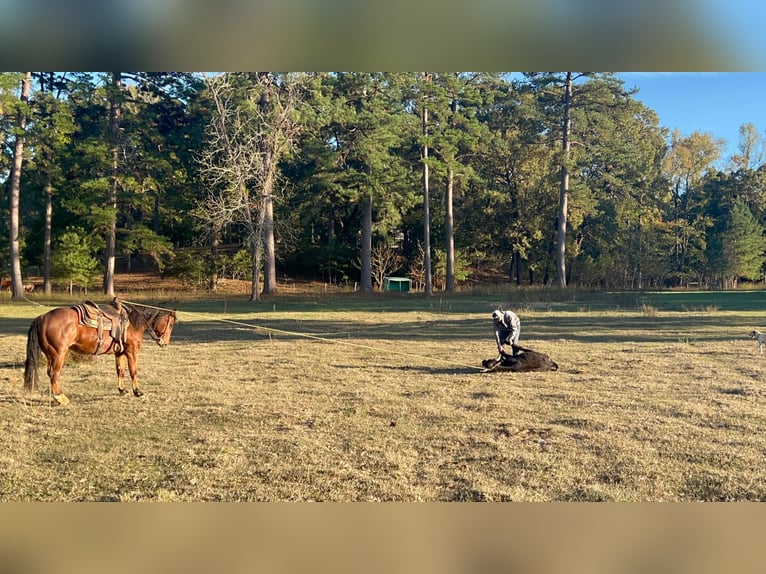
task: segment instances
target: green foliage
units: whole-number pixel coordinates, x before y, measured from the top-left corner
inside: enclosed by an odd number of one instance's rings
[[[232,279],[246,279],[252,275],[252,257],[249,247],[240,249],[230,258],[225,259],[228,272]]]
[[[464,281],[472,274],[472,268],[468,256],[461,250],[455,250],[454,275],[455,281]],[[442,249],[436,249],[431,253],[434,260],[433,270],[435,279],[440,280],[444,280],[446,276],[446,251]]]
[[[726,228],[721,238],[720,257],[718,261],[719,270],[724,277],[734,280],[739,277],[750,280],[760,279],[763,275],[763,265],[765,260],[766,242],[763,228],[753,215],[747,206],[741,201],[736,201],[732,207]]]
[[[52,255],[52,277],[61,281],[67,282],[69,286],[76,285],[86,289],[91,288],[100,266],[98,261],[94,256],[94,242],[91,236],[83,228],[70,227],[59,237]]]
[[[188,252],[178,252],[174,258],[165,265],[164,272],[164,276],[180,279],[185,285],[195,288],[203,288],[209,281],[210,275],[207,262],[204,257],[200,257],[198,253]]]
[[[723,148],[709,133],[668,134],[653,111],[642,104],[613,74],[577,73],[571,110],[572,149],[565,161],[561,151],[562,74],[503,75],[480,73],[346,73],[306,74],[301,85],[301,104],[294,111],[299,137],[281,157],[274,190],[275,233],[279,273],[334,282],[357,282],[364,200],[372,196],[371,244],[391,245],[409,261],[415,261],[424,234],[422,145],[429,145],[431,236],[434,275],[440,279],[449,229],[446,221],[448,176],[453,183],[454,243],[459,261],[455,279],[464,281],[469,254],[474,266],[487,266],[518,283],[550,283],[555,272],[555,248],[561,166],[571,170],[566,244],[568,281],[576,284],[636,288],[761,278],[763,263],[758,227],[766,225],[766,170],[761,140],[751,123],[742,127],[740,147],[724,170],[713,169]],[[149,255],[160,269],[198,287],[206,284],[211,271],[207,257],[189,259],[180,249],[206,246],[210,236],[200,232],[199,219],[190,216],[215,189],[202,176],[198,159],[205,148],[214,107],[203,76],[177,73],[120,73],[122,89],[115,88],[114,74],[34,72],[21,198],[23,261],[42,263],[44,254],[45,189],[50,190],[53,238],[71,225],[87,230],[91,257],[106,245],[105,236],[116,225],[116,255]],[[252,121],[278,108],[260,105],[289,74],[233,74],[236,100]],[[7,151],[0,155],[0,170],[8,173],[20,74],[0,73],[0,133]],[[252,240],[246,214],[227,204],[229,221],[220,225],[222,243],[241,246]],[[247,251],[220,260],[220,275],[249,277],[251,264]],[[8,252],[9,207],[0,203],[0,248]],[[110,103],[120,103],[122,113],[116,141],[110,139]],[[423,133],[420,113],[425,105],[429,110],[428,133]],[[107,200],[113,184],[117,190],[116,205]]]
[[[123,250],[127,253],[140,253],[149,255],[156,263],[159,271],[162,272],[167,262],[172,259],[174,255],[172,245],[168,239],[155,233],[151,230],[144,226],[128,230],[122,244]]]

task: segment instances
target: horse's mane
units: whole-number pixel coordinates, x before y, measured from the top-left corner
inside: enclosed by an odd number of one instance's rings
[[[127,311],[129,320],[134,328],[143,329],[147,327],[153,327],[158,319],[166,315],[171,315],[175,316],[175,311],[164,310],[138,304],[128,304],[123,302],[123,306]]]

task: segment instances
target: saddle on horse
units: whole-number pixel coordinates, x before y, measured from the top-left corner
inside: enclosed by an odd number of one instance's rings
[[[124,351],[129,321],[127,313],[119,299],[115,297],[108,307],[101,307],[94,302],[87,300],[83,303],[71,307],[77,312],[79,324],[97,329],[98,343],[94,354],[101,353],[104,331],[109,332],[114,342],[114,350],[116,354]]]

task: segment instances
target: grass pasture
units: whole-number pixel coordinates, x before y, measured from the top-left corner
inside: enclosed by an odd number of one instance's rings
[[[196,300],[180,295],[145,302],[177,308],[180,318],[170,346],[161,350],[147,337],[140,357],[139,378],[145,397],[118,396],[111,356],[68,362],[61,383],[72,404],[65,408],[49,406],[48,386],[28,395],[22,389],[26,331],[32,319],[50,306],[78,302],[35,299],[43,307],[0,300],[0,501],[725,501],[766,500],[766,361],[746,332],[766,325],[766,292],[570,293],[559,296],[542,291],[489,292],[424,298],[420,295],[290,294],[254,304],[239,298]],[[557,373],[480,373],[480,362],[495,353],[489,312],[498,304],[517,310],[522,319],[522,345],[547,353],[561,366]]]

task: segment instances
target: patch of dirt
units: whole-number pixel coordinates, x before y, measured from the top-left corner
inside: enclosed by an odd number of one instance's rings
[[[115,291],[140,291],[149,289],[154,290],[162,289],[171,290],[181,290],[185,289],[183,282],[174,278],[162,278],[158,272],[132,272],[130,273],[119,273],[115,274]]]
[[[118,293],[122,291],[172,291],[191,292],[195,290],[178,279],[161,277],[158,272],[144,271],[145,272],[115,273],[115,291]],[[325,284],[321,282],[304,280],[296,280],[284,277],[277,280],[277,287],[280,294],[297,294],[350,291],[354,287]],[[249,295],[252,283],[248,280],[241,280],[222,278],[218,283],[217,294],[228,295]],[[208,289],[204,288],[196,291],[205,291]]]
[[[159,290],[170,291],[193,291],[193,288],[183,283],[180,279],[169,277],[161,277],[158,272],[133,272],[129,273],[116,273],[115,278],[115,291],[143,291],[150,290],[155,291]],[[218,286],[218,294],[249,294],[250,285],[249,281],[226,279],[220,279]]]

